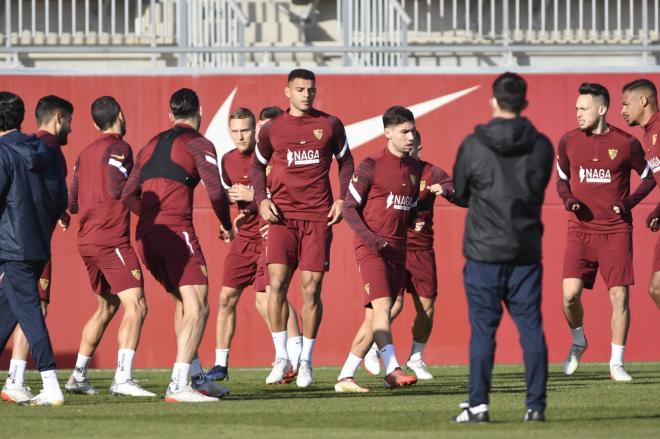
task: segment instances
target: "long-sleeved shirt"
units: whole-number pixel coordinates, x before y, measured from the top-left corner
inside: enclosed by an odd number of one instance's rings
[[[151,178],[141,183],[141,169],[150,159],[154,153],[160,134],[151,139],[140,151],[137,155],[135,166],[129,177],[122,194],[122,200],[131,211],[139,215],[136,233],[137,238],[143,236],[161,227],[177,231],[192,227],[192,216],[194,187],[166,178]],[[212,143],[188,125],[178,124],[186,131],[174,139],[171,150],[171,160],[194,178],[200,178],[206,189],[212,208],[226,230],[232,227],[227,196],[221,185],[215,150]]]
[[[557,162],[558,181],[557,188],[559,194],[566,206],[578,201],[581,207],[574,214],[569,216],[569,228],[578,229],[586,233],[606,233],[632,230],[632,216],[629,211],[621,215],[614,212],[612,206],[622,201],[627,210],[631,209],[652,190],[655,185],[642,148],[636,138],[609,124],[609,132],[600,135],[590,134],[577,129],[568,132],[561,139],[558,147]],[[633,169],[642,177],[642,182],[634,194],[630,195],[630,177]]]
[[[350,183],[343,210],[344,217],[356,236],[356,246],[365,245],[376,251],[381,250],[386,242],[396,253],[405,254],[407,230],[415,213],[419,195],[422,166],[418,161],[407,156],[397,157],[386,148],[364,159],[360,164]]]
[[[119,134],[109,133],[100,136],[80,153],[75,164],[72,183],[69,189],[69,212],[79,215],[78,246],[114,247],[130,244],[130,213],[120,199],[133,165],[133,155],[130,145],[123,140]]]
[[[267,198],[265,169],[268,164],[272,167],[270,175],[272,200],[286,218],[314,221],[327,221],[327,215],[333,201],[329,175],[333,154],[337,160],[339,168],[340,200],[345,197],[349,182],[354,170],[353,161],[343,125],[338,118],[314,109],[299,118],[286,112],[272,119],[261,128],[254,156],[252,177],[257,207]]]
[[[644,127],[643,146],[645,154],[649,167],[658,187],[660,187],[660,143],[658,138],[660,134],[660,112],[656,112],[647,123]],[[654,217],[660,214],[660,202],[651,214]]]
[[[237,149],[233,149],[224,155],[221,160],[221,182],[224,189],[229,190],[234,184],[241,184],[247,186],[252,186],[251,172],[252,170],[252,151],[242,152]],[[248,210],[251,215],[242,225],[238,234],[240,238],[250,242],[261,242],[261,237],[259,231],[259,220],[254,201],[248,202],[242,201],[238,201],[237,206],[239,210]]]
[[[451,177],[443,170],[427,162],[420,160],[420,164],[422,167],[422,174],[419,189],[419,198],[416,211],[416,216],[412,225],[408,230],[407,237],[407,246],[408,250],[428,250],[433,248],[434,232],[433,228],[434,204],[436,197],[435,193],[430,191],[429,187],[435,184],[440,184],[443,189],[443,197],[450,201],[452,200],[454,191]]]

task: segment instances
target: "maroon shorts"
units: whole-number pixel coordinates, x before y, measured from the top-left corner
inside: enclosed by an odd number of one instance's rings
[[[596,234],[588,234],[569,229],[563,267],[563,278],[578,278],[584,282],[584,288],[592,289],[595,282],[596,274],[599,269],[608,289],[617,286],[626,286],[634,284],[633,260],[633,249],[632,234],[628,232],[623,232]]]
[[[205,259],[198,240],[193,229],[188,229],[179,231],[163,229],[149,233],[138,238],[137,243],[138,251],[143,262],[147,268],[161,285],[170,293],[177,291],[180,286],[193,285],[208,285],[208,274]]]
[[[405,287],[408,293],[417,295],[424,298],[433,299],[437,296],[437,274],[435,256],[433,248],[428,250],[408,250],[406,257],[406,272]]]
[[[655,249],[654,253],[653,266],[652,273],[654,273],[660,271],[660,237],[659,235],[656,241]]]
[[[230,244],[229,252],[225,260],[223,278],[223,286],[234,288],[242,289],[254,283],[256,278],[261,251],[261,242],[250,242],[238,237]]]
[[[397,255],[394,251],[386,252],[378,252],[366,246],[362,245],[356,248],[356,256],[361,277],[362,277],[365,295],[364,298],[364,306],[370,306],[372,300],[385,297],[390,297],[394,300],[398,296],[404,285],[405,275],[405,255]]]
[[[50,304],[50,294],[52,275],[52,265],[51,260],[48,260],[45,265],[40,276],[38,284],[38,288],[40,300]]]
[[[93,291],[97,294],[108,292],[115,294],[133,288],[143,288],[143,279],[140,264],[137,256],[133,249],[129,244],[114,248],[97,248],[83,247],[79,248],[81,256],[85,264]]]
[[[329,270],[329,260],[332,237],[332,230],[325,222],[288,219],[281,223],[269,225],[267,244],[266,264],[284,264],[294,269],[299,267],[302,271],[325,272]]]

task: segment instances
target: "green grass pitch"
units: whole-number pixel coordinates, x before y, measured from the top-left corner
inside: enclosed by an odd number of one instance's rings
[[[137,370],[134,374],[146,388],[160,394],[160,399],[138,399],[111,396],[107,390],[112,380],[113,370],[91,370],[90,381],[103,391],[96,397],[68,395],[65,406],[56,408],[40,407],[18,407],[4,402],[0,407],[0,438],[26,438],[183,438],[187,439],[210,438],[359,438],[363,439],[464,437],[513,438],[564,438],[619,437],[623,439],[660,437],[660,363],[639,363],[626,365],[634,380],[631,384],[610,382],[607,364],[583,364],[574,377],[564,377],[558,365],[551,365],[548,392],[547,422],[543,424],[526,424],[521,421],[524,411],[524,384],[521,366],[496,366],[490,408],[492,422],[487,425],[452,425],[448,419],[459,412],[457,404],[466,397],[467,367],[430,367],[435,379],[410,388],[391,391],[383,389],[382,379],[369,376],[361,369],[357,380],[373,390],[367,395],[335,394],[333,388],[338,368],[317,368],[314,372],[315,385],[308,389],[299,389],[292,385],[268,386],[264,384],[266,369],[232,369],[228,385],[233,393],[216,404],[167,404],[161,399],[170,374],[167,370]],[[39,375],[30,371],[27,382],[34,390],[40,388]],[[60,382],[64,382],[70,371],[59,371]]]

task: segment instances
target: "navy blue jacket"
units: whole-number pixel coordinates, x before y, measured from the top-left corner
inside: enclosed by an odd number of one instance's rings
[[[61,171],[62,165],[56,151],[48,147],[33,135],[29,136],[19,131],[15,131],[0,137],[0,260],[23,261],[47,261],[50,257],[50,248],[51,232],[58,219],[65,211],[68,203],[65,179]]]

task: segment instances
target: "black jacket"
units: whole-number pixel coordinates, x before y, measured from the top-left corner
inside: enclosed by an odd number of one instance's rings
[[[27,261],[47,261],[50,257],[50,242],[52,230],[58,219],[67,208],[67,191],[61,163],[56,151],[48,147],[34,136],[29,136],[18,131],[15,131],[0,137],[0,260]]]
[[[533,264],[541,260],[541,238],[543,231],[541,212],[545,190],[550,178],[554,159],[553,147],[548,138],[537,131],[528,119],[520,117],[515,119],[494,118],[486,125],[478,125],[473,133],[464,140],[459,150],[453,173],[456,204],[468,208],[463,245],[463,253],[466,258],[487,263]]]

